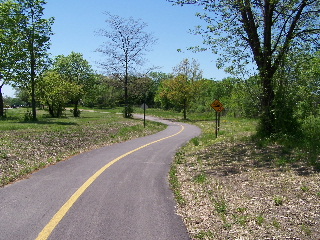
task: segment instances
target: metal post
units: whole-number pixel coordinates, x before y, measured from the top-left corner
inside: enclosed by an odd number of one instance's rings
[[[216,126],[215,133],[217,139],[218,136],[218,113],[216,110]]]
[[[144,129],[146,125],[146,117],[145,119],[146,113],[146,104],[145,103],[143,104],[144,108]]]
[[[220,120],[221,112],[219,110],[218,115],[218,133],[220,129]]]

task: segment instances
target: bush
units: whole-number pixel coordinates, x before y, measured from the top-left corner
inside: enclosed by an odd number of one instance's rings
[[[307,152],[309,156],[309,161],[318,168],[320,169],[319,155],[320,153],[320,117],[318,117],[310,116],[304,120],[302,124],[303,138],[303,143],[302,143],[304,148]]]

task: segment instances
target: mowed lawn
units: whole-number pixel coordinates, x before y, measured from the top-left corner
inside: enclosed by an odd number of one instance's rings
[[[3,186],[18,179],[22,178],[34,171],[67,158],[73,155],[107,145],[151,134],[163,130],[166,126],[153,122],[147,122],[145,129],[143,125],[143,120],[137,119],[124,119],[121,113],[121,109],[105,110],[83,110],[80,118],[73,118],[68,110],[63,118],[49,118],[45,111],[37,111],[38,122],[32,122],[24,121],[28,109],[22,108],[17,109],[7,109],[7,118],[4,120],[0,120],[0,186]]]

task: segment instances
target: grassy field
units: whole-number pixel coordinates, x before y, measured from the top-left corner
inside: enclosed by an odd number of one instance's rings
[[[252,239],[318,239],[320,235],[320,174],[317,168],[305,160],[309,155],[307,151],[286,146],[279,144],[253,138],[258,121],[245,119],[221,118],[221,126],[218,138],[215,138],[214,113],[201,116],[194,114],[189,115],[190,123],[197,125],[202,129],[202,134],[192,140],[177,153],[171,169],[169,179],[178,203],[178,214],[181,215],[193,239],[244,239],[248,240]],[[166,116],[164,112],[160,112],[160,116],[174,119],[181,119],[181,114],[173,116],[173,112]],[[151,114],[157,115],[156,111],[150,110]]]
[[[65,117],[60,119],[48,118],[44,111],[38,111],[38,122],[29,122],[23,121],[28,109],[21,108],[19,109],[9,109],[7,112],[7,120],[0,120],[0,186],[3,186],[11,182],[24,177],[30,173],[36,170],[65,159],[73,155],[107,145],[151,134],[161,130],[166,127],[158,123],[148,122],[146,128],[143,127],[143,121],[135,119],[124,119],[121,114],[117,114],[121,109],[104,110],[94,111],[83,111],[80,118],[74,118],[67,110]]]

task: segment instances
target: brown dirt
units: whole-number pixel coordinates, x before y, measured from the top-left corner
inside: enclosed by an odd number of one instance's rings
[[[280,146],[276,145],[265,147],[259,147],[251,142],[242,142],[221,142],[205,149],[185,156],[183,163],[177,164],[178,178],[181,184],[180,192],[186,203],[178,207],[178,214],[182,216],[187,227],[193,239],[244,239],[248,240],[255,239],[291,239],[316,240],[320,239],[320,174],[302,162],[289,162],[292,156]]]

